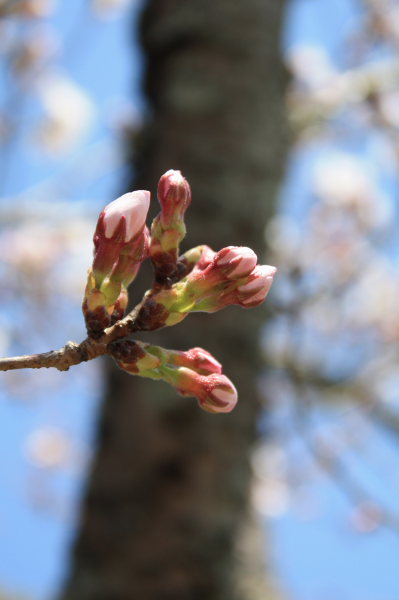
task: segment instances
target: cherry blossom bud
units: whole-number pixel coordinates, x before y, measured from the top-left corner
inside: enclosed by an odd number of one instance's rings
[[[204,297],[215,292],[218,293],[223,288],[229,286],[231,282],[240,279],[249,275],[256,265],[257,261],[257,256],[250,248],[233,246],[226,247],[215,253],[208,247],[204,246],[201,258],[195,266],[192,272],[187,278],[189,286],[195,290],[196,295]]]
[[[198,347],[185,351],[180,351],[167,349],[140,341],[135,342],[122,340],[112,344],[111,348],[114,358],[118,360],[122,367],[131,372],[131,368],[125,367],[137,362],[138,359],[143,360],[148,354],[153,358],[146,358],[148,366],[156,359],[153,363],[156,367],[186,367],[200,375],[220,374],[222,371],[222,366],[210,353],[203,349]],[[138,373],[140,369],[133,371]]]
[[[105,237],[109,239],[122,236],[122,241],[127,242],[131,241],[137,234],[141,233],[144,226],[150,203],[150,192],[143,190],[137,190],[137,191],[126,193],[107,205],[100,216],[100,220],[103,216],[104,232]]]
[[[187,276],[194,268],[201,270],[205,269],[212,261],[216,253],[207,245],[200,245],[187,251],[179,257],[178,263],[180,278]]]
[[[249,274],[253,270],[257,263],[257,256],[250,248],[244,247],[231,246],[224,248],[217,253],[214,259],[215,266],[220,268],[224,274],[228,276],[229,279],[243,277]]]
[[[141,233],[129,243],[124,245],[120,252],[117,262],[114,266],[110,278],[111,280],[121,282],[126,288],[135,278],[140,268],[142,261],[148,256],[149,236],[148,228],[145,226]]]
[[[110,275],[122,252],[134,252],[137,245],[143,250],[144,244],[143,233],[145,221],[149,206],[150,195],[148,191],[141,190],[125,194],[106,206],[99,217],[94,237],[94,247],[93,274],[99,287],[105,277]]]
[[[176,222],[182,219],[184,214],[191,202],[191,191],[188,183],[179,170],[168,170],[161,178],[158,185],[158,198],[162,209],[161,216],[161,220],[163,227],[168,228]]]
[[[203,378],[203,386],[205,393],[198,396],[199,404],[202,409],[208,412],[215,413],[227,413],[232,411],[236,405],[238,400],[237,390],[233,384],[225,375],[219,374],[214,374]]]
[[[222,370],[222,365],[207,351],[199,347],[195,347],[187,351],[168,351],[167,361],[170,365],[187,367],[202,375],[209,375],[215,373],[221,374]]]
[[[237,296],[241,305],[247,308],[258,306],[260,304],[264,301],[271,287],[274,276],[277,270],[275,267],[267,265],[257,265],[247,278],[246,282],[241,285],[237,288]]]
[[[169,350],[143,342],[123,339],[112,342],[109,347],[112,355],[120,367],[129,373],[154,379],[161,379],[173,386],[181,395],[196,397],[201,408],[211,413],[226,413],[231,411],[237,403],[237,392],[231,381],[225,376],[221,374],[221,366],[212,355],[202,348],[194,348],[186,352]]]
[[[179,171],[170,170],[161,177],[158,188],[158,196],[161,206],[161,213],[154,219],[151,229],[150,255],[153,263],[156,282],[162,285],[179,280],[181,270],[177,265],[179,246],[186,233],[186,228],[184,222],[184,214],[191,201],[191,193],[189,185]]]
[[[149,206],[150,196],[149,191],[139,190],[124,195],[107,205],[99,216],[94,236],[94,256],[92,268],[89,272],[83,304],[83,310],[89,335],[99,336],[105,328],[114,323],[122,317],[128,303],[127,288],[136,276],[142,261],[148,256],[148,228],[144,225]]]
[[[202,271],[211,264],[214,259],[216,255],[216,254],[209,246],[205,245],[201,246],[200,245],[201,250],[201,254],[198,261],[195,265],[195,268],[201,271]]]
[[[173,285],[153,293],[145,300],[138,316],[139,328],[149,331],[165,326],[170,326],[179,323],[191,312],[215,312],[230,305],[239,305],[245,308],[249,308],[259,305],[266,297],[272,283],[276,268],[271,266],[255,266],[248,274],[248,270],[254,265],[257,256],[248,248],[238,248],[234,247],[226,248],[216,254],[205,246],[204,255],[208,254],[201,269],[202,257],[188,275]]]
[[[237,279],[228,279],[219,284],[215,283],[212,289],[202,289],[202,298],[200,294],[195,302],[195,306],[190,309],[191,312],[201,311],[206,312],[215,312],[229,305],[239,305],[244,308],[251,308],[259,305],[264,301],[269,291],[272,284],[273,278],[277,270],[276,268],[268,265],[257,265],[247,276]],[[203,275],[207,275],[207,270]]]
[[[183,367],[179,367],[174,374],[169,372],[170,378],[170,383],[175,386],[177,390],[181,395],[188,396],[193,396],[197,398],[200,407],[207,412],[216,413],[226,413],[231,412],[237,403],[238,397],[236,389],[230,380],[224,375],[216,373],[206,376],[198,374],[190,369]]]

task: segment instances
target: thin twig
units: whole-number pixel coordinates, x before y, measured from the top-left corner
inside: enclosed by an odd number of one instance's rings
[[[114,325],[106,329],[101,337],[97,339],[89,337],[84,340],[79,344],[73,342],[69,342],[62,348],[58,350],[37,354],[13,357],[0,358],[0,371],[4,371],[28,368],[36,369],[41,368],[55,368],[61,371],[66,371],[72,366],[95,358],[108,353],[108,347],[111,342],[115,340],[129,335],[138,329],[136,326],[136,321],[138,313],[142,305],[141,301],[128,315]]]

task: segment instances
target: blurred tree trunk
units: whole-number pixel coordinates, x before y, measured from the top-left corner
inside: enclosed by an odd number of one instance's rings
[[[98,431],[98,446],[83,506],[70,575],[64,590],[63,600],[230,600],[241,597],[233,580],[236,570],[236,539],[246,514],[250,474],[248,454],[255,437],[259,406],[255,382],[259,371],[258,336],[265,314],[261,309],[247,311],[234,307],[213,315],[202,314],[189,317],[182,324],[150,335],[153,341],[172,348],[206,347],[224,364],[224,372],[234,380],[239,391],[239,404],[231,415],[210,415],[199,410],[194,399],[180,398],[164,384],[129,377],[113,367],[109,367],[108,386]],[[142,15],[141,32],[146,61],[145,87],[149,105],[148,121],[138,140],[131,141],[135,173],[134,188],[151,189],[156,213],[156,180],[169,168],[181,169],[191,185],[194,199],[187,217],[188,234],[182,250],[204,242],[217,249],[230,244],[251,246],[262,256],[265,221],[272,213],[287,146],[283,102],[286,77],[279,54],[283,2],[274,0],[149,0]]]

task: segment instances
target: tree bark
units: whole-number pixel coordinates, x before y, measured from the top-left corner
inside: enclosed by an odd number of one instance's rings
[[[182,398],[164,384],[131,377],[110,365],[107,390],[98,432],[97,449],[83,504],[70,573],[62,598],[66,600],[230,600],[240,597],[233,575],[237,570],[236,539],[246,513],[250,479],[249,450],[255,438],[259,405],[256,388],[260,365],[257,338],[266,313],[260,309],[248,311],[232,307],[214,315],[199,314],[188,317],[181,325],[140,337],[171,348],[206,347],[224,366],[224,371],[235,383],[239,392],[239,405],[230,415],[210,415],[199,410],[194,399]],[[142,15],[141,33],[146,62],[145,89],[149,106],[147,124],[130,149],[135,170],[134,188],[151,189],[155,206],[156,184],[163,171],[179,168],[192,186],[193,202],[187,214],[187,236],[182,250],[205,242],[217,250],[227,245],[249,245],[262,256],[265,222],[272,213],[287,147],[283,100],[286,76],[280,57],[280,34],[284,1],[271,0],[149,0]],[[145,274],[133,285],[139,301]]]

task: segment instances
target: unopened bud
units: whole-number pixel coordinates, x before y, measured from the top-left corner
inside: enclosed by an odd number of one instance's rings
[[[187,351],[167,351],[168,353],[166,357],[168,364],[175,366],[179,366],[186,367],[202,375],[209,375],[215,373],[221,374],[222,370],[222,365],[207,351],[199,347],[195,347]]]
[[[158,186],[158,198],[162,209],[161,216],[161,221],[164,228],[169,228],[178,220],[183,219],[184,214],[191,202],[191,191],[188,183],[179,170],[169,170],[161,177]]]
[[[179,257],[178,262],[180,279],[186,276],[195,268],[201,270],[205,269],[212,261],[216,253],[207,245],[200,245],[187,251]]]
[[[226,413],[231,412],[237,403],[238,397],[237,390],[229,379],[224,375],[215,373],[207,376],[201,375],[185,367],[180,367],[175,374],[171,373],[171,379],[170,383],[175,386],[177,390],[181,395],[188,396],[193,396],[197,398],[200,407],[207,412],[216,413]]]
[[[201,254],[196,264],[194,265],[196,269],[202,271],[210,265],[214,259],[216,255],[216,254],[209,246],[205,245],[204,245],[200,247],[201,249]]]
[[[246,282],[240,285],[237,289],[237,295],[240,305],[246,308],[251,308],[259,305],[264,301],[271,287],[274,276],[277,270],[274,266],[264,265],[257,265],[247,278]]]
[[[247,275],[253,270],[257,263],[257,257],[251,248],[234,246],[231,246],[224,248],[217,253],[214,259],[214,263],[216,267],[220,268],[229,279],[236,278],[238,279]]]
[[[149,206],[150,196],[149,191],[139,190],[124,195],[107,205],[99,216],[94,236],[94,256],[92,268],[89,272],[83,304],[83,310],[89,335],[99,336],[105,328],[114,323],[122,317],[128,302],[127,293],[127,287],[137,275],[142,261],[146,258],[148,251],[148,230],[145,226],[145,221]]]
[[[107,239],[122,237],[121,241],[126,243],[132,240],[137,234],[141,233],[144,226],[150,203],[150,192],[143,190],[138,190],[124,194],[106,206],[100,216],[103,217],[104,234]]]
[[[142,262],[148,255],[149,237],[148,228],[145,226],[141,233],[129,243],[124,245],[119,255],[118,259],[111,272],[110,279],[115,282],[120,282],[127,288],[137,275]]]
[[[178,280],[180,276],[180,269],[177,264],[180,244],[185,235],[186,231],[184,220],[184,214],[191,201],[191,193],[189,185],[179,171],[170,170],[161,177],[158,188],[158,196],[161,206],[161,213],[154,219],[151,229],[150,255],[153,263],[157,283],[164,285]]]
[[[264,301],[271,287],[277,268],[267,265],[256,265],[248,275],[235,277],[237,270],[242,266],[239,262],[236,268],[222,280],[219,277],[218,269],[215,269],[213,264],[204,271],[202,280],[195,281],[187,286],[189,295],[194,295],[191,288],[198,289],[195,305],[189,311],[215,312],[229,305],[239,305],[244,308],[251,308],[259,305]],[[246,259],[243,260],[243,268],[244,272],[250,265],[252,259],[248,256],[248,263]],[[209,286],[212,281],[213,285]]]
[[[191,293],[203,298],[210,294],[218,293],[227,287],[233,282],[249,275],[256,265],[257,261],[257,256],[250,248],[233,246],[226,247],[215,253],[208,247],[204,245],[202,255],[192,272],[187,278]]]
[[[94,237],[94,249],[93,272],[99,286],[106,276],[110,276],[112,271],[118,260],[122,251],[126,251],[126,246],[130,246],[143,245],[142,238],[146,218],[150,201],[150,192],[141,190],[125,194],[106,206],[99,217]]]
[[[170,326],[180,322],[191,312],[215,312],[230,305],[239,305],[245,308],[250,308],[259,304],[264,301],[271,286],[277,268],[270,266],[254,266],[257,256],[248,248],[242,248],[232,247],[226,248],[215,254],[207,246],[203,254],[208,255],[204,260],[204,266],[200,269],[202,258],[198,261],[188,275],[170,287],[162,289],[150,295],[144,302],[138,317],[139,327],[144,330],[153,330],[165,326]]]
[[[211,413],[226,413],[231,411],[237,403],[237,392],[231,381],[225,376],[221,374],[221,366],[212,355],[202,348],[194,348],[186,352],[169,350],[139,341],[125,340],[113,341],[109,347],[110,352],[120,367],[129,373],[154,379],[161,379],[173,386],[181,395],[196,397],[201,408]]]
[[[214,374],[205,378],[204,385],[205,393],[200,395],[198,398],[201,408],[208,412],[215,413],[227,413],[232,411],[236,405],[238,400],[237,390],[233,384],[225,375],[218,374]]]

